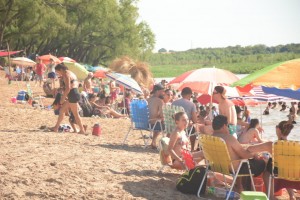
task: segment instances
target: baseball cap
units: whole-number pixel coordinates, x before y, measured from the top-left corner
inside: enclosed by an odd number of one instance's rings
[[[152,93],[152,94],[156,92],[156,91],[163,90],[164,90],[164,87],[160,84],[156,84],[156,86],[155,84],[151,93]]]

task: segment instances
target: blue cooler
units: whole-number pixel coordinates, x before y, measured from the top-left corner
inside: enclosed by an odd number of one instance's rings
[[[25,101],[26,91],[19,91],[17,97],[17,101]]]

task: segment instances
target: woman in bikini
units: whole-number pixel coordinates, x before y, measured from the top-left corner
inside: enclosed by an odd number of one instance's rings
[[[188,149],[189,141],[186,135],[185,129],[186,129],[189,123],[189,120],[185,112],[179,112],[175,114],[174,119],[175,117],[176,128],[172,134],[170,135],[170,139],[168,149],[169,155],[171,155],[172,161],[172,167],[178,169],[185,169],[184,165],[184,161],[182,157],[182,154],[183,150],[187,150]],[[193,152],[192,154],[193,158],[196,163],[200,162],[204,157],[202,152]]]
[[[250,124],[247,130],[247,132],[243,133],[242,132],[238,138],[238,141],[242,144],[257,143],[261,143],[263,142],[260,137],[259,134],[262,129],[260,128],[259,121],[258,119],[251,119],[250,122]]]
[[[67,67],[63,64],[58,64],[55,68],[56,73],[60,75],[62,80],[63,80],[64,89],[63,94],[61,98],[60,103],[61,106],[58,119],[56,124],[51,130],[55,132],[58,132],[59,127],[65,115],[66,111],[72,110],[71,111],[75,117],[75,121],[78,125],[80,129],[79,134],[86,134],[85,130],[78,112],[79,105],[78,103],[80,99],[80,94],[78,90],[78,83],[76,75],[73,72],[69,71]]]

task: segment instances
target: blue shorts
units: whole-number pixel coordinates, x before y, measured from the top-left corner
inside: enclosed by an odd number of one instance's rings
[[[48,78],[55,79],[56,77],[56,73],[55,72],[51,72],[49,73],[48,74]]]
[[[161,123],[157,122],[156,124],[151,124],[151,129],[152,129],[157,132],[163,131],[165,128],[164,123]],[[155,128],[154,126],[155,125]]]

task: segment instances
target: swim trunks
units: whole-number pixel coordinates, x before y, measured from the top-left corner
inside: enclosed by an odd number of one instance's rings
[[[78,88],[72,88],[69,93],[68,96],[68,101],[71,103],[78,103],[80,99],[80,94],[78,90]]]
[[[265,171],[266,165],[265,161],[262,159],[249,159],[249,161],[251,172],[254,176],[255,177],[259,176],[261,173]],[[245,163],[243,163],[240,170],[239,174],[249,174],[248,165]]]
[[[236,134],[237,130],[237,126],[236,125],[228,124],[228,127],[230,135],[233,135],[237,140],[237,132]]]

